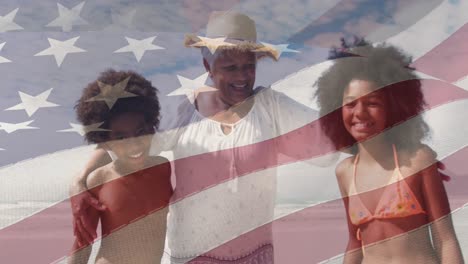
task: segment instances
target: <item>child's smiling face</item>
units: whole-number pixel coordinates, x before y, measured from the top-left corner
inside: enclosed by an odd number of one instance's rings
[[[110,141],[105,143],[105,145],[109,150],[113,151],[121,163],[122,164],[132,168],[139,169],[143,168],[148,158],[152,135],[156,130],[146,121],[142,113],[132,112],[126,112],[111,119],[109,126],[110,133],[109,136]]]
[[[385,100],[384,94],[380,92],[374,92],[377,88],[374,83],[365,80],[353,79],[346,88],[343,95],[343,99],[342,114],[344,125],[346,129],[357,142],[362,141],[367,139],[372,136],[382,132],[386,128],[388,113],[387,100]]]

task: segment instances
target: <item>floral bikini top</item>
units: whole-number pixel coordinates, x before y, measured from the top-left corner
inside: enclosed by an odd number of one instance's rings
[[[356,172],[359,155],[357,155],[354,162],[353,177],[350,187],[349,206],[349,213],[352,224],[358,226],[376,219],[382,219],[401,218],[419,214],[426,214],[416,197],[409,186],[404,179],[400,171],[397,157],[397,153],[394,145],[392,145],[395,165],[395,169],[389,182],[385,188],[373,215],[362,202],[356,189]],[[357,237],[360,241],[360,229],[357,230]]]

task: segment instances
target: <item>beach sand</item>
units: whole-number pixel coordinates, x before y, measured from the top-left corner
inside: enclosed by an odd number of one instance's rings
[[[341,255],[346,245],[347,229],[341,201],[338,200],[305,208],[304,205],[291,204],[278,206],[276,212],[277,217],[272,226],[274,234],[275,263],[301,263],[305,260],[309,263],[342,263]],[[36,243],[38,251],[42,248],[60,245],[65,256],[73,240],[71,225],[71,216],[68,204],[64,203],[58,205],[56,210],[44,216],[42,220],[29,225],[20,232],[5,232],[3,228],[1,240],[9,244],[9,250],[24,255],[21,243]],[[454,211],[452,215],[456,232],[466,261],[468,254],[468,205]],[[33,211],[34,203],[29,204],[13,205],[7,206],[3,205],[0,209],[0,219],[13,219],[15,214]],[[94,245],[93,255],[89,263],[91,263],[99,245],[99,240]],[[48,229],[44,229],[44,222],[52,223]],[[466,200],[457,201],[451,200],[452,204],[460,204]],[[56,263],[66,263],[65,259],[58,258]],[[167,258],[163,258],[162,263],[167,263]],[[168,248],[166,256],[171,252]],[[39,252],[29,252],[34,255]],[[57,224],[53,223],[66,223],[70,224]],[[44,206],[44,203],[36,206]]]

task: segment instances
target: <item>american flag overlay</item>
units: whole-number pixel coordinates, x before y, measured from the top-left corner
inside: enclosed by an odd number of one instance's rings
[[[278,51],[280,60],[262,59],[257,64],[255,85],[283,93],[301,107],[317,111],[315,80],[334,62],[327,59],[329,49],[340,45],[340,38],[363,37],[373,43],[385,42],[397,46],[412,56],[427,106],[420,114],[430,127],[431,135],[424,143],[434,150],[451,180],[444,182],[450,205],[456,234],[466,261],[468,254],[468,138],[468,65],[468,2],[460,0],[273,0],[246,1],[242,0],[2,0],[0,7],[0,140],[0,263],[66,263],[74,242],[73,217],[70,205],[69,187],[72,181],[90,158],[96,146],[87,144],[83,138],[87,131],[99,130],[100,123],[84,127],[77,120],[74,107],[84,88],[106,69],[130,70],[140,73],[157,88],[161,109],[160,134],[169,133],[178,128],[175,121],[180,105],[193,103],[189,95],[195,88],[210,84],[199,49],[183,47],[184,37],[189,32],[203,37],[210,12],[216,11],[236,11],[247,15],[256,22],[258,40]],[[197,180],[188,185],[174,182],[176,191],[169,208],[189,208],[201,203],[209,204],[208,212],[224,212],[216,202],[231,198],[234,186],[263,180],[262,172],[275,177],[271,201],[272,215],[255,217],[263,211],[254,204],[242,204],[250,214],[221,217],[227,227],[194,225],[192,234],[204,233],[207,243],[196,243],[196,250],[187,255],[184,261],[205,263],[202,256],[229,254],[230,250],[247,246],[257,238],[262,240],[265,233],[271,234],[275,263],[341,263],[348,239],[348,233],[345,210],[335,176],[335,165],[350,154],[337,152],[327,141],[311,140],[326,137],[317,133],[321,116],[312,116],[280,135],[246,145],[232,145],[213,150],[187,150],[185,156],[175,158],[170,151],[162,153],[173,167],[183,163]],[[222,174],[228,169],[224,163],[234,152],[259,153],[255,158],[239,161],[243,165],[228,176]],[[174,245],[168,231],[162,263],[170,263],[176,247],[179,253],[183,245]],[[281,146],[279,158],[267,159],[272,145]],[[94,257],[103,237],[98,236],[93,246]],[[398,89],[399,84],[412,80],[403,80],[382,89]],[[208,217],[211,215],[184,215],[185,218]],[[120,98],[105,101],[110,108]],[[147,216],[135,215],[133,224]],[[185,231],[186,239],[190,241],[190,231]],[[401,120],[400,126],[413,120]],[[175,223],[171,232],[178,232]],[[245,263],[240,261],[219,263]]]

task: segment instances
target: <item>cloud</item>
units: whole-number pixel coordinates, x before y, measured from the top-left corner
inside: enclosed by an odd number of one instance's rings
[[[404,31],[388,39],[389,43],[396,45],[400,47],[411,54],[415,59],[420,57],[428,52],[468,22],[468,13],[464,11],[468,9],[468,2],[465,1],[453,4],[448,1],[444,1],[431,12]]]
[[[329,10],[324,14],[314,21],[314,25],[318,25],[331,23],[337,20],[343,19],[343,18],[347,17],[349,13],[353,12],[358,9],[359,4],[364,1],[362,0],[357,0],[353,1],[345,0],[340,2],[335,6]]]
[[[339,0],[323,1],[314,1],[300,0],[284,1],[280,0],[264,1],[245,1],[235,9],[246,14],[256,21],[258,34],[262,40],[277,42],[285,41],[294,34],[301,30],[328,10],[340,2]]]
[[[322,47],[328,47],[339,46],[340,44],[340,39],[345,36],[345,34],[341,32],[325,32],[327,33],[322,33],[315,36],[311,39],[306,41],[305,44],[310,45]]]
[[[240,0],[183,0],[182,10],[191,28],[191,32],[196,32],[203,31],[205,27],[211,12],[216,11],[230,10],[237,6],[240,2]]]

